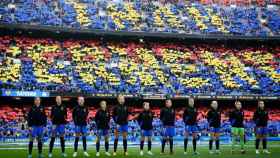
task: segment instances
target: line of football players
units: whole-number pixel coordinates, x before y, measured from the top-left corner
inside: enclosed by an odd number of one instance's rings
[[[110,126],[109,124],[111,116],[117,126],[115,129],[114,133],[113,156],[117,154],[119,135],[122,135],[124,155],[128,155],[127,148],[128,118],[129,114],[130,114],[123,95],[117,96],[118,105],[113,108],[112,116],[111,115],[104,100],[100,102],[100,108],[97,112],[94,119],[97,127],[96,142],[96,157],[100,156],[100,143],[101,137],[104,137],[105,143],[105,154],[108,156],[112,156],[109,152],[109,136]],[[41,99],[37,97],[34,100],[34,104],[28,114],[28,124],[30,135],[28,158],[32,157],[33,140],[37,138],[39,157],[42,157],[43,135],[47,122],[47,117],[44,108],[41,104]],[[67,110],[66,106],[62,104],[62,100],[61,96],[56,96],[56,103],[51,110],[52,132],[49,148],[49,152],[48,157],[52,157],[53,148],[56,137],[60,138],[61,149],[63,158],[67,156],[65,152],[65,141],[64,137],[65,133],[65,124],[67,124]],[[79,139],[82,138],[83,150],[84,156],[88,157],[87,148],[87,141],[86,137],[88,133],[87,130],[88,116],[89,112],[87,107],[84,104],[84,97],[79,96],[77,100],[78,104],[73,110],[72,115],[75,126],[75,136],[73,157],[77,157],[77,152]],[[160,119],[163,125],[162,132],[162,140],[161,153],[165,153],[165,147],[166,143],[169,143],[170,149],[170,154],[173,154],[173,138],[175,135],[175,126],[176,114],[175,110],[172,106],[172,99],[165,99],[165,105],[160,112]],[[185,125],[184,150],[184,154],[187,154],[187,149],[189,137],[191,134],[194,154],[199,154],[197,151],[197,145],[198,133],[199,133],[197,116],[198,112],[194,105],[194,98],[190,97],[188,100],[188,104],[184,111],[183,118]],[[209,148],[210,154],[220,154],[220,142],[219,138],[221,130],[221,113],[218,107],[218,101],[211,101],[211,107],[207,114],[207,118],[209,125],[210,133]],[[147,155],[153,155],[152,150],[153,120],[154,116],[150,108],[149,102],[143,102],[143,111],[138,115],[137,120],[141,128],[140,151],[140,155],[144,155],[143,149],[145,139],[147,139],[148,149]],[[256,147],[256,154],[259,154],[259,147],[261,140],[263,145],[263,152],[268,154],[270,153],[267,149],[267,123],[269,118],[263,101],[258,101],[258,107],[254,114],[253,120],[256,124],[256,139],[255,143]],[[244,138],[244,114],[241,103],[240,101],[235,101],[235,109],[228,115],[232,126],[232,152],[234,152],[234,148],[238,140],[240,139],[241,153],[245,153]],[[216,150],[213,150],[213,143],[215,143]]]

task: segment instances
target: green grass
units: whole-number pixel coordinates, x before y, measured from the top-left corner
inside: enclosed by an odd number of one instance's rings
[[[181,147],[177,147],[176,146],[174,155],[169,155],[168,152],[168,147],[170,146],[167,146],[166,154],[162,155],[160,155],[160,149],[159,147],[155,147],[153,148],[154,156],[150,156],[146,155],[142,156],[145,158],[184,158],[188,157],[199,158],[279,158],[280,150],[280,142],[276,142],[274,143],[270,143],[270,151],[273,152],[269,155],[262,154],[258,155],[255,154],[255,150],[253,144],[246,148],[246,154],[242,155],[239,151],[237,147],[236,148],[236,152],[233,154],[231,154],[231,148],[228,146],[221,146],[221,150],[222,154],[218,155],[209,155],[208,151],[208,147],[204,146],[198,146],[198,150],[201,154],[197,156],[192,155],[191,146],[189,148],[187,156],[183,154],[183,148]],[[3,149],[3,145],[1,148],[0,146],[0,157],[3,158],[20,158],[27,157],[27,150],[25,149]],[[130,147],[132,148],[128,148],[129,156],[125,156],[123,155],[122,148],[119,148],[119,150],[118,154],[115,158],[141,158],[141,156],[139,156],[139,149],[134,147]],[[91,145],[92,146],[88,146],[88,151],[90,155],[90,157],[96,157],[95,154],[95,146]],[[55,148],[53,154],[53,158],[59,158],[61,157],[59,148]],[[67,148],[66,151],[69,158],[72,157],[73,152],[73,148]],[[37,158],[37,151],[35,146],[33,152],[33,158]],[[79,148],[78,154],[78,158],[82,158],[83,157],[81,148],[80,150]],[[43,153],[45,158],[47,158],[48,150],[44,149]],[[104,158],[107,156],[105,156],[103,151],[101,151],[101,154],[100,158]]]

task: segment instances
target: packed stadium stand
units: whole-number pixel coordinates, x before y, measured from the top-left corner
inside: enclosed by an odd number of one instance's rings
[[[201,94],[222,95],[226,94],[237,95],[255,94],[268,95],[280,95],[280,69],[279,64],[280,50],[280,46],[268,47],[263,46],[249,47],[234,46],[234,48],[222,45],[194,44],[188,45],[176,43],[159,43],[151,42],[147,43],[135,42],[121,42],[94,40],[58,40],[47,38],[37,38],[4,36],[0,36],[0,86],[2,90],[6,89],[19,90],[34,90],[66,92],[102,93],[111,94],[119,93],[138,94],[168,94],[172,95],[179,94]]]
[[[128,105],[130,112],[128,137],[130,142],[139,141],[140,131],[138,123],[135,119],[139,114],[143,100],[148,100],[155,116],[153,123],[153,134],[159,143],[162,135],[162,125],[159,119],[160,108],[165,104],[152,104],[154,100],[158,101],[170,97],[176,110],[176,140],[183,142],[185,125],[182,119],[182,113],[188,97],[193,95],[199,112],[198,118],[199,136],[209,138],[209,126],[206,116],[210,104],[209,100],[217,99],[222,112],[222,125],[221,140],[231,141],[231,124],[228,118],[228,114],[234,104],[234,99],[239,99],[244,103],[248,95],[255,103],[256,99],[271,100],[275,101],[265,103],[269,112],[269,139],[279,140],[280,128],[280,110],[277,106],[280,102],[280,0],[135,0],[0,0],[0,143],[7,141],[17,142],[28,140],[28,133],[26,118],[27,113],[33,102],[33,98],[27,97],[49,97],[41,102],[49,116],[51,107],[55,103],[45,103],[46,100],[52,100],[55,95],[62,95],[64,99],[76,102],[69,104],[64,102],[68,109],[68,123],[66,127],[66,139],[73,139],[75,127],[72,118],[72,109],[76,104],[77,96],[84,96],[90,112],[88,122],[90,141],[96,132],[94,117],[98,107],[98,102],[102,99],[106,100],[110,108],[117,104],[112,101],[117,94],[123,94],[133,101]],[[255,140],[255,125],[252,119],[256,106],[250,106],[244,105],[245,117],[246,139]],[[49,117],[45,137],[48,140],[52,125]],[[113,139],[113,131],[117,125],[111,119],[111,139]],[[219,104],[222,99],[229,99],[231,104]],[[174,102],[179,99],[184,102],[182,106]],[[208,103],[197,103],[205,99]],[[42,91],[51,94],[43,96]],[[173,38],[164,38],[173,34]],[[152,96],[161,96],[156,99]],[[226,97],[220,99],[216,96]],[[198,98],[202,96],[207,98]]]
[[[137,0],[133,1],[117,0],[36,0],[2,0],[0,3],[0,24],[23,24],[39,26],[51,26],[64,28],[85,29],[93,30],[116,31],[143,32],[156,32],[188,34],[214,34],[231,35],[254,36],[275,36],[280,34],[280,25],[279,0],[258,0],[254,1],[244,0],[212,0],[189,1],[177,0],[155,1]]]

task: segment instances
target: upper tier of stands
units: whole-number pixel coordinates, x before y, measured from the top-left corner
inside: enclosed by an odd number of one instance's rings
[[[247,94],[280,95],[280,69],[279,65],[280,47],[231,47],[203,44],[190,44],[190,45],[166,43],[158,43],[148,42],[144,43],[132,42],[118,42],[94,40],[57,40],[46,38],[35,38],[3,36],[0,39],[0,88],[5,89],[28,90],[42,90],[67,92],[109,93],[114,94],[119,93],[142,94],[146,93],[159,94],[211,94],[215,95],[232,94],[230,95]]]
[[[224,0],[216,1],[212,0],[190,1],[155,1],[135,0],[131,2],[120,0],[29,0],[1,0],[0,5],[0,23],[9,24],[23,24],[49,26],[53,26],[63,28],[88,29],[93,30],[116,31],[141,32],[156,32],[190,34],[210,34],[233,35],[256,36],[274,36],[280,34],[280,23],[279,0],[268,0],[270,1],[260,0],[253,1],[247,0]]]

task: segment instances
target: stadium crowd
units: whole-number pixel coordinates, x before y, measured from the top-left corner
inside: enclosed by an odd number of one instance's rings
[[[115,31],[150,32],[159,32],[189,34],[221,34],[232,35],[255,36],[268,36],[279,35],[280,31],[280,25],[279,0],[266,1],[262,0],[253,1],[254,3],[244,0],[240,1],[232,1],[228,0],[218,1],[207,0],[195,1],[185,1],[181,0],[177,1],[156,1],[137,0],[133,1],[117,0],[60,0],[56,1],[48,0],[40,0],[36,1],[30,0],[5,0],[0,2],[0,23],[5,24],[23,24],[45,26],[52,26],[64,28],[86,29],[95,30]]]
[[[67,92],[103,93],[110,94],[120,93],[139,94],[169,94],[173,95],[178,94],[206,94],[221,95],[225,94],[238,95],[254,94],[271,95],[280,95],[280,70],[279,65],[280,47],[266,47],[262,46],[258,47],[239,46],[234,48],[229,46],[222,46],[203,44],[195,44],[189,45],[169,43],[160,43],[122,42],[87,40],[66,40],[60,41],[47,38],[34,38],[22,37],[0,36],[0,86],[2,90],[12,89],[13,90],[32,90]]]

